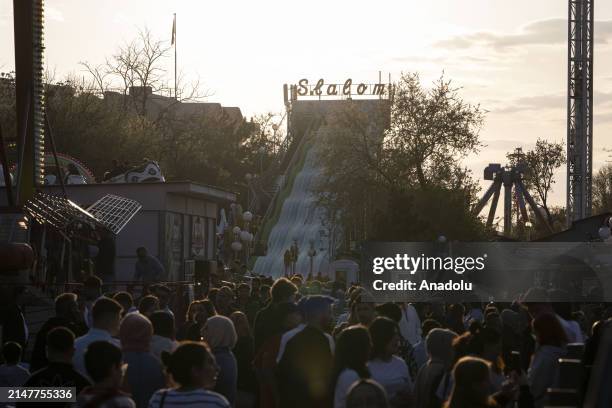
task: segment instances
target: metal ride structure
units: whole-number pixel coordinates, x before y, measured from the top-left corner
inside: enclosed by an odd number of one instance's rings
[[[552,234],[552,229],[546,219],[542,214],[533,198],[525,187],[523,181],[523,175],[526,170],[526,166],[522,163],[512,166],[503,167],[497,163],[491,163],[484,170],[484,179],[494,181],[473,209],[473,214],[478,215],[493,196],[488,215],[486,226],[490,228],[492,227],[496,212],[502,185],[504,188],[504,236],[509,237],[512,231],[512,208],[513,196],[512,189],[515,188],[515,195],[523,222],[527,223],[529,219],[525,202],[528,204],[535,215],[538,222],[545,226]]]
[[[4,258],[0,265],[0,275],[33,268],[45,269],[43,263],[34,263],[35,254],[43,254],[48,233],[57,234],[63,237],[61,255],[64,260],[64,246],[71,255],[73,245],[77,239],[81,243],[95,243],[110,235],[117,235],[141,208],[140,204],[134,200],[107,194],[85,210],[68,199],[64,183],[64,170],[68,169],[68,185],[71,177],[78,176],[86,183],[88,178],[94,182],[93,175],[84,166],[67,156],[58,155],[45,109],[43,81],[43,46],[44,0],[14,0],[15,83],[17,160],[14,169],[15,177],[13,182],[5,149],[3,136],[0,131],[0,160],[2,167],[3,186],[7,197],[7,206],[0,209],[0,231],[9,230],[0,243],[0,252]],[[45,161],[50,170],[56,169],[63,196],[54,196],[40,191],[45,184]],[[49,140],[52,154],[45,155],[45,137]],[[72,266],[72,254],[67,263],[70,278]],[[13,185],[16,193],[13,197]]]
[[[16,102],[18,161],[20,165],[17,177],[17,205],[20,206],[33,196],[35,186],[44,184],[44,176],[45,108],[43,87],[44,25],[44,0],[13,0],[14,20],[15,56]]]
[[[568,25],[568,70],[567,93],[567,202],[566,210],[568,227],[574,221],[582,219],[591,215],[592,196],[592,154],[593,132],[593,78],[594,14],[594,0],[569,0]]]
[[[568,0],[568,45],[567,96],[567,170],[566,213],[568,227],[575,221],[591,216],[592,203],[593,97],[594,34],[594,0]],[[495,191],[489,189],[479,204],[474,208],[478,214],[486,202]],[[488,219],[487,226],[491,227],[497,202],[496,197]],[[510,214],[504,214],[505,221],[509,219]],[[507,230],[504,226],[505,235]],[[535,211],[536,215],[540,212]]]

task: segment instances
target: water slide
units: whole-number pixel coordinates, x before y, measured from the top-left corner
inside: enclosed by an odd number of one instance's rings
[[[327,272],[329,262],[327,238],[322,237],[321,233],[324,229],[322,222],[322,209],[317,207],[312,191],[321,172],[317,165],[317,146],[316,141],[325,130],[321,127],[313,136],[313,142],[304,145],[304,149],[299,149],[295,152],[306,157],[299,157],[296,163],[304,163],[296,175],[290,192],[283,202],[277,222],[272,228],[268,238],[268,248],[266,256],[258,257],[253,268],[254,273],[275,277],[283,276],[285,270],[284,261],[284,252],[297,240],[299,253],[295,272],[307,276],[310,271],[310,258],[308,254],[312,241],[317,254],[313,257],[313,274],[316,275],[320,271],[324,276]]]

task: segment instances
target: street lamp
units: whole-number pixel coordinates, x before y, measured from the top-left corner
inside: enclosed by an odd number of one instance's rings
[[[314,240],[310,240],[310,247],[307,253],[310,259],[310,270],[309,274],[312,278],[313,274],[313,258],[316,256],[317,252],[315,248],[315,244]]]

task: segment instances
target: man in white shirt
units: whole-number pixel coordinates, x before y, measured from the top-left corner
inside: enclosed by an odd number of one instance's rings
[[[84,358],[85,352],[88,346],[95,341],[107,341],[120,347],[120,342],[112,337],[118,334],[122,308],[120,304],[114,300],[106,297],[100,297],[94,304],[92,308],[92,326],[88,333],[80,337],[75,340],[75,351],[73,359],[74,368],[85,377],[89,378],[85,367]]]
[[[402,312],[402,317],[399,323],[400,332],[403,338],[407,340],[413,346],[419,342],[422,338],[421,334],[422,332],[420,319],[416,310],[411,304],[401,304]]]
[[[293,329],[288,331],[282,335],[276,362],[279,363],[283,356],[288,342],[307,327],[307,323],[301,323]],[[310,299],[306,297],[303,308],[307,318],[308,318],[308,314],[314,314],[314,312],[318,312],[317,308],[321,308],[320,304],[330,303],[330,305],[334,302],[331,298],[324,296],[314,296],[314,301],[310,301],[317,304],[313,307],[308,305]],[[332,336],[324,332],[323,332],[329,343],[332,354],[334,353],[334,348],[335,344]]]

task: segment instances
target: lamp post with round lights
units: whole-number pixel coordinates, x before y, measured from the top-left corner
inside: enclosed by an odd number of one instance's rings
[[[250,199],[251,185],[251,181],[253,180],[253,176],[251,173],[247,173],[245,176],[247,191],[247,202],[246,204],[249,208],[251,205]]]
[[[235,226],[232,230],[233,236],[233,241],[231,245],[231,249],[233,250],[235,255],[234,259],[238,260],[238,253],[242,250],[243,246],[241,242],[240,241],[240,236],[241,230],[239,226]]]
[[[244,245],[245,249],[245,264],[249,265],[248,264],[249,259],[250,255],[250,251],[254,236],[249,230],[249,225],[253,218],[253,214],[249,211],[245,211],[242,215],[243,223],[244,221],[243,230],[239,234],[240,239]]]
[[[312,279],[314,277],[313,274],[313,260],[317,253],[316,249],[315,248],[315,241],[311,239],[309,243],[310,245],[309,249],[307,253],[310,261],[310,266],[309,275]]]

